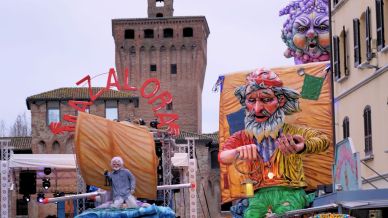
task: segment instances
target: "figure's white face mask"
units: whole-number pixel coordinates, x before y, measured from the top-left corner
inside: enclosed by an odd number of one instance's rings
[[[122,166],[121,162],[117,160],[115,161],[113,161],[112,164],[112,168],[114,171],[119,170]]]

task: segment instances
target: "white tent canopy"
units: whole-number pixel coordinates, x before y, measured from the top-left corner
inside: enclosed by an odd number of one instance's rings
[[[9,168],[18,168],[41,169],[47,167],[51,168],[66,169],[75,169],[76,167],[75,154],[12,154],[9,161]]]

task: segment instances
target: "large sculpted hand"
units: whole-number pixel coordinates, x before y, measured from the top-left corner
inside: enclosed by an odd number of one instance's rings
[[[255,144],[251,144],[242,146],[239,147],[234,149],[222,151],[220,154],[220,161],[225,164],[232,164],[238,154],[239,158],[239,159],[248,160],[256,160],[258,157],[257,149]]]
[[[237,155],[238,154],[239,154],[239,158],[243,160],[247,160],[251,161],[252,160],[256,160],[258,157],[257,148],[255,144],[248,144],[250,145],[246,145],[236,148]]]
[[[298,153],[304,150],[305,146],[304,141],[304,137],[300,135],[294,135],[286,134],[288,135],[281,134],[279,138],[275,142],[277,146],[282,152],[285,155],[293,154]]]

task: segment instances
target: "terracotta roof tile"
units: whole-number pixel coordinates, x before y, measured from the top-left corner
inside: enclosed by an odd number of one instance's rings
[[[205,133],[202,135],[206,135],[204,136],[211,138],[213,141],[213,143],[217,143],[218,145],[219,141],[219,132],[217,131],[218,132],[210,133]]]
[[[7,140],[5,141],[10,140],[10,148],[14,149],[15,150],[31,150],[31,145],[32,137],[0,137],[0,141]],[[4,142],[3,144],[2,142],[0,146],[2,147],[4,146]]]
[[[48,91],[27,97],[26,101],[28,109],[30,109],[30,102],[35,101],[43,100],[44,101],[56,101],[79,100],[90,100],[89,91],[88,87],[63,87],[65,88],[60,88]],[[138,96],[134,95],[133,92],[127,92],[112,90],[108,90],[103,93],[98,99],[105,100],[110,99],[114,100],[123,99],[131,99],[138,98]],[[94,94],[103,89],[103,87],[93,87],[92,89]]]
[[[182,130],[181,129],[180,134],[176,139],[178,141],[185,141],[185,138],[188,137],[192,137],[197,139],[201,141],[212,141],[214,143],[218,143],[218,132],[214,133],[206,134],[199,134],[186,131]]]

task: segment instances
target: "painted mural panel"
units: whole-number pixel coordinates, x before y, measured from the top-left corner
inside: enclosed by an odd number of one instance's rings
[[[226,202],[237,199],[251,197],[249,201],[257,196],[256,194],[262,190],[279,189],[274,191],[281,194],[288,193],[281,188],[290,188],[294,190],[315,189],[318,184],[328,184],[332,182],[333,147],[332,142],[333,134],[330,74],[328,70],[328,62],[320,62],[287,67],[282,67],[267,69],[258,69],[233,73],[221,77],[220,116],[219,120],[220,132],[220,153],[222,201]]]

